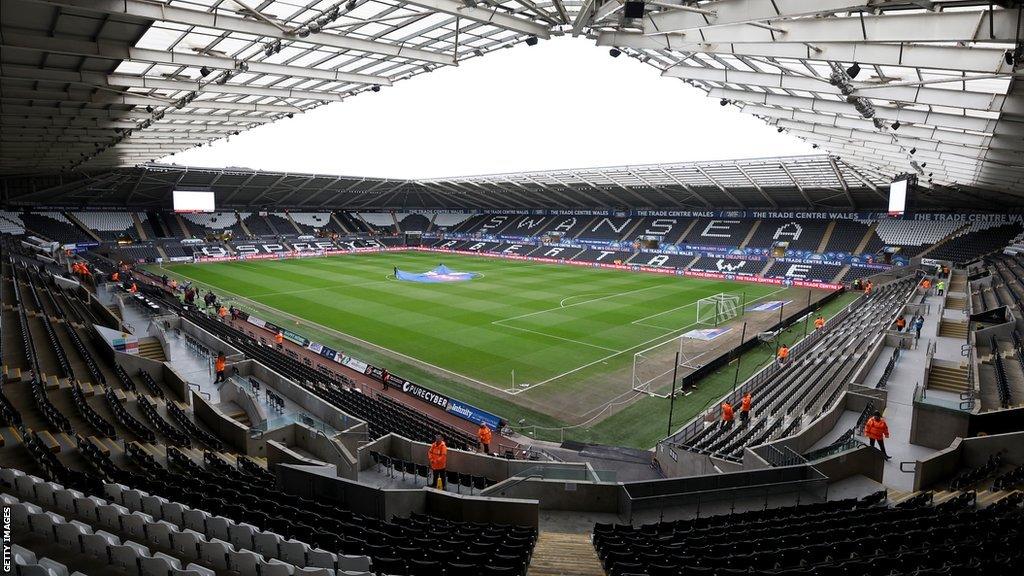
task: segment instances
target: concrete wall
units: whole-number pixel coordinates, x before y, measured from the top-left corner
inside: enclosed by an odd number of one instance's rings
[[[191,401],[191,396],[189,384],[170,364],[164,363],[161,370],[155,373],[151,372],[151,376],[159,382],[162,381],[177,397],[177,399],[187,403]]]
[[[658,444],[656,451],[659,464],[667,477],[678,477],[717,473],[718,471],[712,458],[706,455],[698,454],[663,442]]]
[[[538,502],[540,509],[587,512],[619,513],[622,484],[613,483],[578,482],[561,480],[533,478],[531,479],[511,479],[491,487],[484,491],[481,495],[532,500]]]
[[[817,460],[810,463],[819,471],[827,476],[830,484],[853,476],[862,475],[878,482],[882,482],[885,462],[880,451],[866,446],[862,446],[853,450],[844,452],[828,458]]]
[[[961,471],[984,465],[993,454],[1001,454],[1004,463],[1016,466],[1024,463],[1024,431],[1011,433],[956,439],[946,448],[917,463],[914,481],[914,490],[920,490],[946,487],[946,483]]]
[[[216,436],[239,452],[247,453],[249,428],[223,414],[219,409],[212,405],[198,393],[194,392],[191,394],[194,416],[205,425]]]
[[[971,417],[969,412],[931,404],[914,400],[910,435],[910,443],[936,449],[943,449],[956,439],[968,435]]]
[[[491,456],[476,452],[462,451],[449,447],[447,461],[447,469],[458,472],[470,472],[474,475],[483,476],[500,482],[528,470],[540,467],[556,467],[560,469],[579,469],[581,475],[585,477],[588,473],[587,465],[583,463],[556,463],[525,460],[512,460]],[[429,444],[411,440],[395,434],[389,434],[359,448],[359,469],[366,469],[374,465],[370,455],[372,451],[403,460],[425,465],[429,464],[427,456]]]
[[[493,522],[537,527],[539,523],[539,506],[536,501],[453,494],[426,488],[405,490],[380,489],[342,478],[335,477],[321,466],[280,465],[273,468],[281,484],[289,492],[318,501],[337,504],[358,513],[389,519],[393,516],[405,517],[412,513],[426,513],[457,521]]]

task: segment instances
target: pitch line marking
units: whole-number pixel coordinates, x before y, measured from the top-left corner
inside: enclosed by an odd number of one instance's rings
[[[506,325],[499,325],[503,327],[527,332],[576,344],[595,348],[611,352],[618,352],[617,350],[603,346],[598,345],[559,336],[543,332],[530,329]]]
[[[657,340],[665,338],[670,334],[682,331],[698,324],[695,322],[688,325],[638,344],[626,349],[609,355],[547,379],[530,385],[528,388],[512,391],[506,391],[506,394],[515,395],[532,390],[542,385],[579,371],[599,363],[604,362],[619,355],[641,347]],[[750,301],[755,302],[771,296],[788,288],[789,287],[783,287]]]
[[[637,293],[657,288],[662,288],[671,285],[665,284],[657,284],[655,285],[624,292],[612,294],[602,297],[592,299],[577,303],[551,308],[493,321],[492,324],[500,323],[550,312],[594,302],[629,294]]]
[[[562,308],[566,307],[565,301],[571,300],[575,298],[579,298],[589,296],[601,296],[609,294],[607,293],[593,293],[589,294],[582,294],[570,296],[563,298],[559,303],[559,307]]]

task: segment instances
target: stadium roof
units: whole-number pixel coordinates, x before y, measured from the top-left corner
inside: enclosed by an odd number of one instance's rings
[[[916,173],[925,182],[1024,194],[1024,101],[1013,69],[1020,71],[1020,3],[961,0],[649,0],[640,18],[625,15],[638,4],[621,0],[164,0],[3,0],[0,16],[0,127],[0,173],[97,170],[138,164],[269,122],[523,42],[564,34],[583,36],[660,69],[664,76],[681,79],[718,99],[814,143],[866,174]],[[644,103],[641,122],[656,122],[658,115],[678,112]]]
[[[170,192],[175,189],[214,190],[220,207],[317,210],[344,209],[354,210],[477,209],[487,210],[556,209],[757,210],[885,211],[888,178],[875,170],[823,155],[574,169],[415,180],[259,171],[243,168],[213,169],[157,164],[115,169],[96,174],[70,173],[0,179],[1,198],[10,206],[140,206],[170,207]],[[939,194],[923,190],[912,198],[914,210],[939,210],[953,207],[969,211],[1013,208],[1012,197],[994,192],[955,190]]]

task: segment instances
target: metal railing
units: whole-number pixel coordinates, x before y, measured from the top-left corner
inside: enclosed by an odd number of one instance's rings
[[[881,389],[885,388],[892,373],[901,354],[901,350],[898,346],[893,352],[885,367],[884,371],[874,389]]]

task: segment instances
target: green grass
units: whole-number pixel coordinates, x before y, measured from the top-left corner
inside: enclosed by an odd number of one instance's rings
[[[361,359],[391,367],[395,373],[501,415],[546,439],[562,439],[561,426],[594,418],[594,423],[566,430],[564,437],[587,441],[648,447],[664,436],[668,405],[664,399],[645,398],[607,416],[600,408],[630,388],[629,371],[636,350],[677,336],[695,321],[695,300],[720,292],[744,291],[748,301],[771,295],[777,287],[475,257],[399,252],[310,259],[167,266],[164,271],[205,284],[252,312]],[[389,280],[393,265],[408,271],[426,271],[440,260],[455,270],[483,273],[483,277],[465,283],[421,284]],[[677,402],[674,422],[682,423],[731,386],[732,371],[727,369],[710,377],[697,393]],[[534,385],[513,396],[502,391],[510,387],[513,368],[518,382]],[[743,373],[752,372],[760,361],[754,351],[744,359]]]

